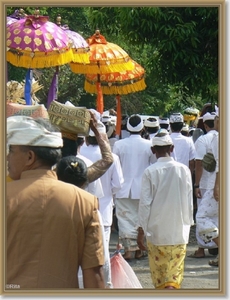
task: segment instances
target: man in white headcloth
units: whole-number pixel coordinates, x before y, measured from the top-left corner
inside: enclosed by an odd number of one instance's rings
[[[23,116],[12,116],[7,118],[7,143],[9,147],[7,158],[9,176],[14,180],[7,183],[6,192],[7,218],[7,242],[6,285],[16,284],[22,289],[56,289],[80,288],[77,275],[80,266],[83,271],[84,288],[105,288],[102,268],[104,261],[102,235],[98,213],[98,201],[95,196],[73,185],[58,180],[56,173],[51,169],[61,157],[61,150],[63,143],[61,132],[51,125],[48,119],[35,119]]]
[[[113,197],[120,189],[124,180],[120,163],[118,156],[112,152],[113,162],[107,170],[100,178],[102,184],[103,194],[105,195],[99,198],[99,210],[101,214],[103,224],[105,239],[105,250],[108,255],[105,257],[110,257],[109,252],[109,246],[111,231],[111,227],[113,219],[113,208],[114,204]],[[85,139],[86,147],[80,148],[80,154],[89,159],[93,162],[95,162],[101,159],[101,153],[95,133],[90,128],[89,135],[90,136],[86,136]],[[106,263],[104,267],[105,273],[105,278],[106,286],[112,287],[111,270],[110,261],[109,259],[104,262]],[[104,134],[106,133],[105,125],[100,121],[98,121],[97,126],[99,133]]]
[[[194,144],[190,138],[183,135],[181,133],[184,123],[184,119],[182,114],[180,113],[174,113],[170,115],[170,126],[171,132],[170,136],[173,142],[175,150],[176,156],[176,160],[186,165],[190,169],[191,173],[191,175],[193,175],[195,164],[195,148]]]
[[[159,126],[159,122],[158,118],[152,117],[147,118],[144,122],[144,127],[146,131],[147,131],[149,135],[149,139],[151,140],[156,134],[160,127]]]
[[[159,124],[160,128],[161,128],[165,129],[169,131],[169,118],[165,117],[163,117],[159,119]]]
[[[156,154],[157,162],[147,168],[142,177],[141,189],[138,218],[138,236],[137,241],[141,250],[148,250],[149,263],[153,285],[158,289],[179,289],[183,280],[184,267],[184,263],[186,252],[186,246],[189,240],[190,227],[193,225],[193,194],[191,173],[188,167],[183,164],[176,161],[171,157],[170,153],[173,149],[173,142],[166,129],[161,129],[152,140],[152,151]],[[145,240],[148,242],[146,247]]]
[[[112,152],[113,150],[113,146],[115,142],[119,139],[116,135],[116,118],[115,116],[111,116],[107,114],[104,113],[101,118],[101,122],[105,125],[107,137],[108,137],[111,149]]]
[[[151,141],[141,137],[141,133],[143,129],[144,125],[140,115],[136,114],[129,117],[127,124],[127,128],[130,132],[130,136],[115,142],[113,152],[119,156],[124,178],[124,182],[121,189],[116,194],[116,214],[118,222],[119,234],[119,239],[125,250],[124,258],[128,260],[134,257],[138,259],[143,256],[143,254],[138,247],[136,239],[137,235],[136,227],[138,219],[138,211],[140,195],[141,181],[142,175],[144,171],[150,164],[155,162],[156,158],[151,149]]]

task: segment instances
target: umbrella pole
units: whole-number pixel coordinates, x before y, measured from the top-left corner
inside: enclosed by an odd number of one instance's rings
[[[117,113],[116,129],[116,135],[120,137],[121,131],[121,104],[120,95],[116,95],[116,99]]]
[[[31,89],[33,77],[33,73],[32,69],[28,69],[27,73],[26,74],[25,86],[24,91],[24,96],[26,103],[26,105],[32,105],[31,93]]]
[[[54,101],[55,100],[59,99],[58,98],[58,88],[59,74],[59,68],[61,67],[57,66],[56,67],[56,93]]]
[[[97,79],[98,79],[96,84],[97,90],[97,99],[96,108],[97,108],[96,110],[102,114],[104,110],[103,95],[101,87],[100,78],[100,74],[97,74]]]

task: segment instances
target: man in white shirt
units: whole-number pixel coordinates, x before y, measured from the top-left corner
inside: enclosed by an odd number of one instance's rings
[[[159,120],[157,118],[153,117],[150,117],[144,121],[144,127],[146,131],[147,131],[149,135],[149,139],[151,140],[156,134],[160,127],[159,126]]]
[[[102,186],[104,196],[99,198],[99,211],[100,211],[104,228],[105,240],[105,250],[107,253],[108,258],[109,256],[109,244],[110,240],[111,228],[113,217],[113,205],[114,207],[113,197],[121,188],[123,181],[124,181],[121,167],[119,159],[117,155],[112,153],[113,159],[113,163],[108,169],[100,178]],[[86,146],[80,148],[80,154],[95,162],[101,159],[101,151],[94,133],[91,129],[89,135],[89,136],[85,138],[85,142]],[[105,266],[106,268],[105,280],[108,287],[112,287],[111,282],[111,269],[110,262],[106,261],[107,265]],[[105,125],[100,121],[98,121],[98,131],[102,134],[106,134]]]
[[[170,125],[171,133],[170,137],[171,137],[173,142],[176,154],[176,160],[179,162],[184,164],[189,167],[192,175],[194,171],[195,161],[195,149],[194,144],[190,138],[182,135],[181,132],[182,129],[184,124],[184,119],[182,114],[180,113],[173,113],[170,117]]]
[[[186,245],[189,240],[190,227],[193,223],[193,194],[191,173],[188,167],[183,164],[176,161],[170,156],[170,152],[173,151],[173,142],[166,129],[162,129],[152,140],[152,151],[156,154],[157,162],[145,169],[142,179],[140,200],[138,218],[138,237],[137,241],[141,250],[148,250],[149,263],[153,283],[156,289],[179,289],[183,279],[184,261],[186,253]],[[144,236],[147,241],[147,248],[145,244]]]
[[[169,131],[169,118],[165,117],[163,117],[159,119],[159,124],[160,128],[167,129],[165,130]]]
[[[196,216],[196,224],[197,222],[196,234],[197,242],[199,247],[191,257],[198,258],[205,257],[205,249],[217,248],[216,242],[212,239],[208,241],[200,234],[200,231],[204,231],[204,223],[208,222],[214,224],[213,228],[218,228],[218,203],[214,200],[213,193],[216,177],[216,172],[209,172],[204,169],[202,165],[202,160],[204,156],[207,152],[211,152],[213,145],[215,144],[214,141],[218,135],[218,133],[215,129],[214,122],[216,115],[214,114],[206,113],[203,117],[203,123],[205,128],[206,134],[199,137],[195,143],[196,150],[195,185],[195,193],[197,200],[198,210]],[[205,228],[208,227],[206,223]]]
[[[135,256],[138,260],[143,254],[139,249],[136,239],[137,235],[136,227],[138,219],[138,212],[142,175],[145,169],[152,163],[156,161],[156,157],[151,151],[151,141],[140,137],[144,126],[140,115],[131,115],[127,122],[127,128],[131,135],[114,143],[113,152],[119,156],[124,178],[124,182],[121,189],[116,194],[116,214],[118,222],[119,234],[119,239],[125,250],[124,257],[127,261]]]

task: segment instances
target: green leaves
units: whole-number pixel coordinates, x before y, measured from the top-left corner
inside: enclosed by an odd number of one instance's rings
[[[172,111],[182,111],[185,107],[194,105],[200,108],[208,101],[217,102],[218,96],[218,7],[194,7],[176,7],[139,6],[129,7],[125,6],[117,7],[75,7],[41,7],[40,12],[45,15],[49,15],[50,21],[56,22],[57,13],[61,15],[63,24],[68,23],[71,30],[79,32],[86,39],[94,33],[95,29],[99,29],[109,42],[115,43],[122,47],[131,57],[145,68],[147,89],[141,92],[122,97],[122,110],[128,114],[135,113],[166,115]],[[84,82],[82,75],[72,74],[67,65],[60,70],[59,81],[59,102],[72,99],[75,103],[89,107],[96,104],[95,97],[85,92],[83,88]],[[45,88],[39,92],[41,99],[45,103],[52,74],[51,70],[43,70],[43,75],[40,79]],[[18,80],[14,78],[23,78],[24,70],[9,67],[9,78]],[[117,104],[114,96],[104,96],[105,109],[113,107]],[[35,7],[24,7],[25,13],[33,13]],[[7,14],[13,13],[16,7],[7,7]]]

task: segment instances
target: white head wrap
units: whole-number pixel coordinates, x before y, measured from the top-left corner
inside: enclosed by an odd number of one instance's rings
[[[198,119],[203,119],[203,122],[210,120],[214,120],[216,116],[216,113],[212,112],[214,113],[210,113],[208,112],[201,117]]]
[[[140,116],[137,114],[137,116],[139,116],[141,120],[140,121],[140,122],[137,126],[133,127],[129,122],[131,117],[135,116],[134,115],[130,116],[130,119],[129,117],[127,121],[127,125],[126,125],[128,130],[132,132],[139,132],[143,129],[144,125],[144,124]]]
[[[152,139],[152,146],[164,146],[173,145],[173,142],[167,130],[165,129],[160,129],[157,133]],[[156,136],[159,134],[164,134],[161,136]]]
[[[159,124],[165,124],[169,125],[169,118],[163,118],[159,120]]]
[[[170,117],[170,123],[179,123],[184,122],[184,118],[182,114],[180,113],[173,113]]]
[[[147,119],[146,119],[144,123],[144,126],[147,127],[158,127],[159,125],[159,120],[155,118],[153,118],[155,120],[151,120],[152,118],[151,117]]]
[[[106,128],[104,124],[100,121],[98,121],[97,124],[97,129],[99,133],[106,133]],[[92,137],[96,135],[94,133],[90,128],[89,135],[89,136],[93,136]]]
[[[54,148],[58,148],[63,147],[63,143],[62,136],[60,132],[50,132],[40,124],[36,122],[36,120],[31,117],[21,116],[11,116],[7,118],[7,144],[9,145],[40,146]]]

